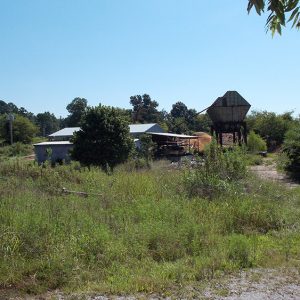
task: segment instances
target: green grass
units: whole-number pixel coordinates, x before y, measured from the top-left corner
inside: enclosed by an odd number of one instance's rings
[[[0,161],[2,160],[6,160],[9,158],[21,156],[25,156],[31,154],[33,151],[33,146],[31,145],[21,143],[17,142],[12,145],[4,146],[0,146]]]
[[[94,291],[111,293],[164,292],[179,284],[186,285],[216,277],[242,268],[290,265],[297,266],[300,258],[300,233],[299,228],[300,206],[300,189],[291,190],[251,177],[232,182],[225,192],[214,197],[204,198],[187,193],[184,171],[155,166],[151,169],[134,171],[122,165],[110,176],[96,168],[86,169],[74,164],[52,168],[48,166],[40,167],[31,162],[16,161],[0,161],[0,289],[14,288],[25,293],[39,294],[45,291],[59,288],[67,292]],[[72,190],[94,194],[86,198],[62,193],[62,187]]]

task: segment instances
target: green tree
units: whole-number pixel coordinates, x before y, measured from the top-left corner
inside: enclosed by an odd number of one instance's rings
[[[0,100],[0,114],[5,114],[9,112],[9,110],[8,106],[6,102],[2,100]]]
[[[65,120],[65,125],[71,127],[78,127],[80,123],[81,119],[88,107],[87,105],[87,101],[85,98],[81,98],[77,97],[73,99],[71,103],[68,104],[66,108],[69,113],[69,115]]]
[[[299,0],[267,0],[269,1],[263,0],[248,0],[248,14],[254,6],[256,11],[260,16],[266,9],[269,14],[266,24],[267,29],[271,31],[273,36],[276,31],[281,35],[282,30],[282,26],[285,26],[287,22],[292,22],[292,27],[300,28],[300,21]]]
[[[112,169],[117,165],[127,160],[133,148],[133,140],[130,135],[128,123],[119,110],[111,107],[98,105],[97,107],[88,108],[81,122],[81,130],[76,133],[74,139],[74,146],[72,154],[72,157],[85,165],[95,165],[100,166],[103,170],[107,171],[111,168]]]
[[[194,130],[197,132],[210,132],[211,128],[212,122],[207,113],[203,113],[205,114],[198,114],[195,118],[195,123]]]
[[[185,118],[184,117],[180,117],[174,118],[170,117],[168,124],[168,128],[169,127],[171,132],[180,134],[184,133],[188,133],[189,131],[189,129]]]
[[[291,117],[291,113],[286,113],[282,115],[278,115],[273,112],[262,111],[262,112],[254,111],[246,118],[249,130],[254,130],[254,132],[260,135],[267,143],[268,148],[271,149],[282,144],[286,132],[292,125],[294,121],[293,120],[287,120]],[[290,115],[290,117],[287,116]]]
[[[168,122],[171,131],[178,133],[191,133],[197,131],[202,131],[203,126],[201,126],[202,117],[200,117],[195,109],[188,109],[188,108],[184,103],[179,101],[174,104],[173,105],[169,115]]]
[[[12,102],[6,103],[5,101],[1,100],[0,101],[0,114],[15,113],[19,113],[19,109],[18,108],[15,104],[11,103]]]
[[[158,123],[160,120],[160,114],[157,108],[159,105],[157,101],[151,99],[151,98],[148,94],[141,95],[130,96],[130,103],[133,107],[132,115],[132,119],[134,123]]]
[[[21,115],[21,116],[25,117],[31,121],[33,122],[35,121],[35,117],[33,113],[28,111],[23,107],[21,107],[17,110],[17,114]]]
[[[8,111],[8,112],[13,113],[17,113],[15,114],[19,113],[19,109],[18,108],[14,103],[11,102],[7,103]]]
[[[39,134],[44,137],[58,130],[59,128],[59,121],[55,116],[53,113],[47,112],[43,112],[45,113],[40,113],[36,115],[36,124],[38,125],[39,129]]]
[[[296,174],[298,176],[300,176],[300,122],[299,122],[287,131],[285,137],[283,145],[282,150],[287,156],[288,158],[288,162],[286,166],[287,170],[292,172]]]
[[[28,119],[24,117],[19,115],[15,115],[15,118],[13,122],[13,141],[15,142],[30,143],[38,131],[37,127]],[[10,136],[9,127],[6,114],[0,117],[0,136],[7,142],[11,141],[10,140]]]
[[[179,101],[172,105],[172,110],[171,108],[170,114],[172,118],[186,118],[186,117],[188,114],[188,109],[186,105],[183,102]]]

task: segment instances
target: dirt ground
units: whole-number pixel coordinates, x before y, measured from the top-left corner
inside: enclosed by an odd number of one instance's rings
[[[164,295],[152,294],[148,295],[144,294],[130,295],[119,295],[89,294],[81,294],[65,295],[60,291],[51,292],[38,296],[26,296],[20,297],[4,296],[0,291],[0,300],[5,299],[18,300],[22,299],[33,300],[119,300],[127,300],[148,299],[153,300],[170,299],[208,299],[231,300],[263,300],[267,299],[282,300],[280,299],[289,300],[300,299],[300,269],[258,269],[244,270],[234,275],[227,275],[222,278],[215,279],[211,282],[199,283],[199,286],[195,285],[184,288],[174,287],[174,291],[168,292]]]
[[[295,182],[289,178],[286,174],[282,173],[277,170],[276,165],[271,159],[268,158],[264,159],[264,160],[262,165],[251,166],[250,169],[252,171],[262,178],[265,179],[278,182],[283,184],[291,188],[299,187],[300,185],[300,184]]]

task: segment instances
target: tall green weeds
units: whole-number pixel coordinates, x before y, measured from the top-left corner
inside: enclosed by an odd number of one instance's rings
[[[4,289],[13,287],[24,293],[39,293],[53,289],[62,289],[66,291],[98,291],[110,293],[159,292],[165,291],[174,285],[183,285],[211,278],[242,268],[279,265],[296,262],[300,255],[300,236],[298,222],[300,215],[299,191],[293,191],[250,177],[244,178],[245,170],[241,163],[233,162],[234,158],[240,159],[238,152],[233,151],[224,153],[215,148],[205,157],[213,164],[200,166],[188,173],[194,181],[190,187],[214,186],[209,176],[212,172],[217,183],[222,181],[231,186],[232,193],[212,194],[208,200],[203,192],[194,192],[186,196],[186,186],[182,184],[183,170],[154,167],[150,170],[135,172],[118,168],[110,176],[96,168],[81,168],[77,163],[53,168],[49,164],[42,167],[32,163],[16,160],[0,162],[0,287]],[[69,190],[87,192],[88,197],[62,193],[63,187]],[[239,187],[234,190],[235,180],[240,180]],[[196,175],[202,180],[197,186]],[[207,172],[202,177],[201,170]]]
[[[238,181],[246,177],[247,172],[246,171],[245,154],[242,149],[238,147],[231,149],[227,149],[225,150],[218,146],[214,140],[205,151],[203,158],[200,158],[194,168],[188,168],[185,177],[184,183],[189,196],[194,196],[198,195],[204,197],[213,198],[224,193],[235,191],[237,190]]]

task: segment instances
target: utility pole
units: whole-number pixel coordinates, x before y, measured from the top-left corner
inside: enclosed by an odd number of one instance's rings
[[[11,112],[9,115],[8,113],[7,119],[9,123],[10,139],[10,143],[12,146],[13,142],[13,126],[14,116]]]

